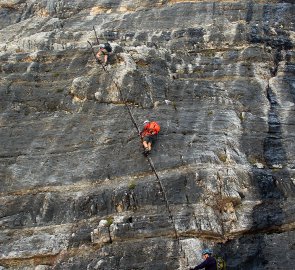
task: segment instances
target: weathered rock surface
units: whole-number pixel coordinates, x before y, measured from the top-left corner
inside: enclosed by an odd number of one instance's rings
[[[229,269],[292,269],[295,256],[295,208],[294,204],[295,164],[294,152],[295,120],[295,35],[294,22],[295,4],[291,1],[181,1],[174,0],[136,1],[2,0],[0,4],[0,138],[1,142],[0,155],[0,228],[0,269],[187,269],[200,262],[200,249],[210,247],[225,258]],[[162,129],[151,156],[158,178],[143,155],[137,131],[126,108],[126,103],[139,127],[146,118],[158,121]],[[96,43],[93,25],[101,41],[109,40],[115,50],[105,71],[96,63],[87,42]]]

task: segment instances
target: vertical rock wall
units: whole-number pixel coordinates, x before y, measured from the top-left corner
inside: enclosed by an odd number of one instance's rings
[[[200,262],[200,250],[208,246],[227,260],[227,269],[293,269],[295,239],[294,230],[294,106],[295,98],[294,61],[294,17],[295,5],[292,1],[132,1],[3,0],[0,4],[0,142],[0,193],[0,269],[188,269]],[[145,119],[157,120],[161,126],[161,132],[151,155],[156,172],[143,155],[137,131],[126,107],[126,103],[139,129]],[[87,40],[97,48],[93,25],[101,42],[109,41],[114,49],[109,64],[104,69],[95,62]]]

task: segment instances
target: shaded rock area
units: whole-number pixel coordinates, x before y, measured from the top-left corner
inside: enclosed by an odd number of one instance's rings
[[[295,208],[294,204],[295,164],[294,154],[295,118],[295,32],[294,23],[295,5],[293,1],[198,1],[156,0],[152,1],[42,0],[2,0],[0,4],[0,180],[0,269],[33,269],[37,270],[66,269],[188,269],[201,262],[200,251],[208,247],[225,259],[229,270],[270,269],[294,269],[295,251]],[[134,120],[140,130],[145,119],[156,120],[162,128],[149,160],[142,155],[142,148]],[[109,41],[113,48],[109,63],[105,68],[95,62],[88,40],[98,50],[93,25],[101,42]]]

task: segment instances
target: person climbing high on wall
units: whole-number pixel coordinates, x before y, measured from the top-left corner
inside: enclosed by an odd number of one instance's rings
[[[144,148],[144,155],[146,155],[150,154],[152,148],[152,144],[154,144],[157,138],[157,136],[160,131],[160,126],[157,122],[153,121],[146,120],[145,122],[144,120],[144,126],[140,134],[142,139],[142,143]]]
[[[194,270],[201,269],[205,268],[205,270],[217,270],[217,263],[214,257],[210,256],[212,255],[212,251],[210,249],[206,249],[202,251],[202,256],[204,260],[202,263],[193,268],[190,268],[190,270]]]
[[[101,61],[101,57],[103,54],[104,58],[104,64],[106,65],[108,62],[110,53],[112,52],[112,48],[110,44],[107,41],[106,43],[102,44],[99,46],[99,50],[96,55],[97,59],[100,61]]]

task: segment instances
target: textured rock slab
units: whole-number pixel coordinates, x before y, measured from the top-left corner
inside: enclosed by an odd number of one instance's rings
[[[69,234],[69,228],[45,228],[40,230],[16,231],[12,232],[4,231],[1,232],[1,237],[5,244],[1,246],[1,259],[8,259],[23,257],[30,257],[38,255],[42,256],[47,255],[54,255],[59,253],[67,247],[68,241],[69,236],[65,234]]]
[[[279,269],[277,254],[281,243],[285,247],[286,261],[292,261],[294,221],[294,107],[294,4],[290,1],[259,1],[255,3],[247,1],[145,1],[138,3],[131,1],[22,1],[2,1],[0,8],[0,134],[1,141],[0,156],[1,199],[0,220],[2,235],[0,264],[9,269],[184,269],[199,263],[199,250],[208,246],[227,257],[229,269]],[[162,129],[151,155],[160,182],[141,153],[142,149],[136,130],[125,107],[126,100],[139,127],[145,119],[158,120]],[[96,63],[87,44],[88,40],[95,44],[94,25],[101,41],[109,40],[114,48],[106,73]],[[102,219],[108,222],[95,241],[91,242],[91,233],[96,232]],[[176,241],[176,231],[181,240]],[[222,242],[220,250],[216,242]]]

